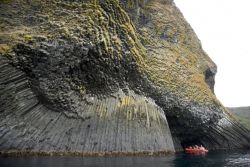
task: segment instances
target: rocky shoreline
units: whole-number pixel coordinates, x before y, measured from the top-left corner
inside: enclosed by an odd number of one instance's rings
[[[35,156],[73,156],[92,157],[103,157],[122,156],[165,156],[169,155],[174,154],[174,152],[164,151],[142,151],[124,152],[84,152],[80,152],[74,151],[76,152],[52,151],[45,152],[43,151],[23,151],[21,152],[17,150],[18,151],[12,151],[11,150],[4,152],[0,152],[0,156],[6,157],[7,156],[16,157]]]

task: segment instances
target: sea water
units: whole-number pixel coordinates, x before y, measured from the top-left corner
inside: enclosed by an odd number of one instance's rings
[[[35,156],[27,157],[0,157],[0,167],[250,167],[250,150],[246,151],[247,150],[243,151],[212,151],[208,153],[204,154],[192,155],[194,154],[177,153],[172,155],[164,156],[142,156],[120,157],[83,157],[61,156],[51,156],[39,157]]]

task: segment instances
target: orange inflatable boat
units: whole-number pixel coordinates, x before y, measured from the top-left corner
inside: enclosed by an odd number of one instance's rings
[[[204,148],[185,148],[185,152],[188,153],[204,153],[208,152],[208,150]]]

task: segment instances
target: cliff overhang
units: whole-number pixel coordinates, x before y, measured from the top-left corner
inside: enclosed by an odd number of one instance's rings
[[[195,144],[201,144],[210,149],[220,149],[249,148],[250,142],[249,131],[235,120],[217,99],[214,93],[214,77],[218,68],[203,50],[199,40],[172,0],[150,0],[138,1],[124,0],[68,1],[64,0],[52,1],[37,1],[12,0],[1,2],[0,9],[1,28],[0,39],[0,135],[0,151],[4,153],[13,152],[45,154],[67,153],[79,155],[99,155],[115,153],[128,154],[137,153],[155,154],[173,152],[180,150],[184,147]]]

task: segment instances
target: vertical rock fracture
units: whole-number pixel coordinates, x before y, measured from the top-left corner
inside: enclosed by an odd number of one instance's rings
[[[122,154],[160,154],[178,151],[187,145],[201,144],[210,149],[222,149],[245,148],[250,146],[250,138],[249,131],[235,120],[215,97],[214,92],[214,77],[216,73],[216,66],[203,50],[199,40],[172,0],[35,0],[31,1],[21,0],[5,0],[0,2],[0,141],[0,152],[18,154],[66,154],[89,155]]]

